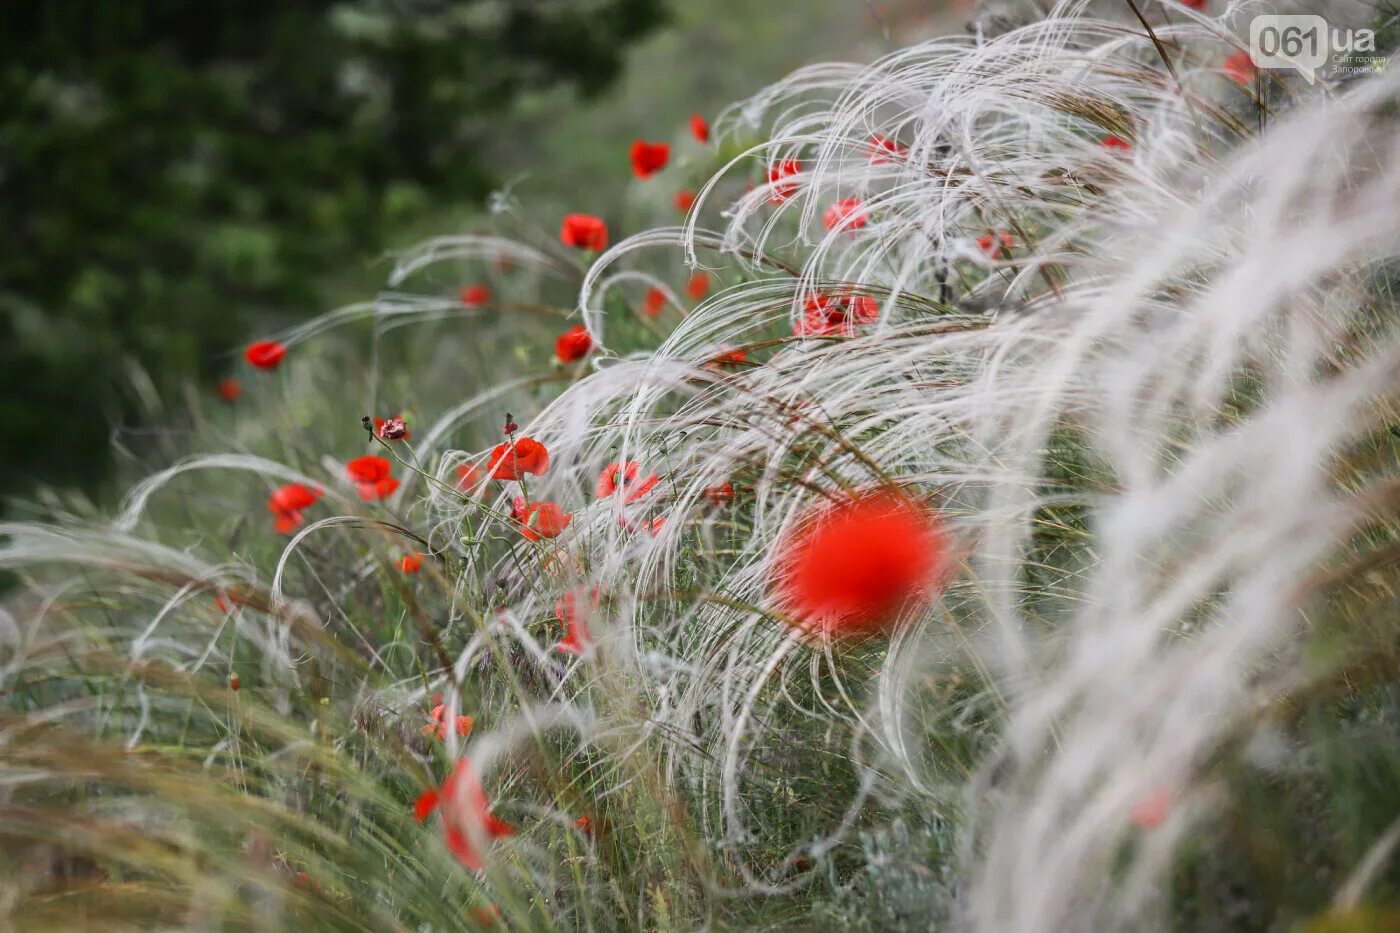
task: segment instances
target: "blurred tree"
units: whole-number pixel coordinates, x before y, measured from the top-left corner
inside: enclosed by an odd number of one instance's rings
[[[517,94],[567,82],[594,93],[618,73],[624,44],[659,23],[662,0],[387,0],[250,4],[233,0],[125,0],[119,3],[49,0],[8,5],[0,35],[0,215],[6,240],[0,251],[0,414],[12,439],[0,492],[12,492],[34,481],[94,485],[107,471],[110,421],[131,416],[121,390],[131,360],[149,368],[164,386],[229,365],[225,352],[248,336],[258,317],[317,311],[332,275],[379,252],[388,228],[409,222],[441,200],[481,198],[493,180],[477,153]]]

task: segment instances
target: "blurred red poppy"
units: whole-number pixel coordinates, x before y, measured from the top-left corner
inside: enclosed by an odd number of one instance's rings
[[[689,122],[692,134],[697,141],[703,144],[708,142],[710,134],[709,126],[706,120],[700,114],[696,113],[691,115]]]
[[[595,251],[602,251],[607,246],[607,229],[603,220],[593,215],[574,213],[566,215],[563,219],[560,236],[562,243],[566,246]]]
[[[565,637],[556,644],[554,650],[568,654],[585,654],[593,645],[586,626],[587,620],[596,610],[600,604],[601,598],[599,587],[595,585],[585,592],[581,586],[565,593],[556,601],[554,611],[556,618],[565,625]]]
[[[474,462],[458,466],[456,472],[458,488],[471,494],[476,494],[482,486],[485,478],[481,469]]]
[[[669,144],[663,143],[652,143],[639,139],[632,142],[630,150],[630,159],[633,172],[636,177],[643,179],[649,178],[664,167],[668,162],[670,150]]]
[[[747,358],[745,349],[737,348],[721,352],[711,358],[708,364],[710,367],[719,368],[730,366],[736,366],[745,363]]]
[[[653,318],[658,317],[665,306],[667,300],[664,292],[658,288],[653,287],[648,289],[643,304],[643,310],[646,315]]]
[[[572,363],[582,358],[591,350],[593,343],[591,336],[583,325],[575,325],[557,338],[555,346],[556,356],[562,363]]]
[[[1223,63],[1223,69],[1226,75],[1242,85],[1249,85],[1254,81],[1258,71],[1247,50],[1239,50],[1226,58]]]
[[[694,204],[696,196],[694,192],[687,189],[678,192],[675,196],[674,202],[676,209],[683,213],[687,213]]]
[[[823,226],[828,230],[834,230],[841,229],[853,231],[866,225],[867,217],[861,201],[855,198],[844,198],[836,201],[827,208],[823,215]]]
[[[217,389],[219,396],[225,401],[230,402],[234,402],[241,396],[242,390],[241,382],[234,378],[225,378],[219,382]]]
[[[722,506],[731,503],[734,499],[734,490],[733,485],[727,482],[716,486],[708,487],[705,491],[705,496],[708,502],[714,506]]]
[[[795,159],[787,159],[770,168],[767,173],[768,182],[772,185],[769,196],[770,203],[783,203],[797,191],[797,183],[787,183],[779,184],[783,179],[795,175],[801,171],[801,163]]]
[[[948,558],[948,542],[941,523],[930,510],[904,494],[882,489],[848,495],[810,511],[779,545],[775,562],[774,590],[779,606],[807,631],[828,636],[859,635],[875,632],[894,620],[905,606],[920,601],[938,586]]]
[[[447,736],[447,724],[444,720],[446,713],[446,705],[439,701],[430,712],[431,721],[420,729],[420,735],[434,735],[441,740],[445,740]],[[460,737],[466,737],[470,735],[474,724],[472,717],[465,715],[458,715],[455,719],[455,732]]]
[[[1103,148],[1110,151],[1127,152],[1131,150],[1131,144],[1126,140],[1115,134],[1109,134],[1102,137],[1099,141],[1099,145]]]
[[[904,157],[907,153],[907,148],[901,145],[894,140],[879,134],[875,134],[869,137],[869,144],[872,150],[869,159],[870,163],[874,165],[886,164],[890,161],[889,156]]]
[[[987,233],[977,238],[977,243],[981,251],[990,259],[996,259],[1006,250],[1014,248],[1015,241],[1011,234],[1006,232]]]
[[[512,442],[507,442],[496,446],[492,452],[487,469],[492,478],[500,480],[519,480],[524,474],[543,475],[549,466],[549,453],[544,445],[528,437],[521,437]]]
[[[469,307],[479,307],[490,302],[492,297],[490,288],[483,284],[477,283],[462,287],[459,293],[459,299],[462,305]]]
[[[698,300],[704,297],[707,293],[709,289],[709,277],[707,273],[703,271],[696,271],[690,277],[686,286],[686,292],[693,299]]]
[[[657,485],[659,478],[655,473],[650,473],[638,483],[638,476],[642,466],[636,461],[610,463],[602,470],[595,485],[595,493],[598,498],[611,497],[620,491],[624,492],[624,503],[630,504],[638,500]]]
[[[244,352],[245,360],[251,365],[259,369],[272,370],[279,366],[286,354],[286,349],[284,345],[276,341],[267,340],[255,342],[247,346]]]
[[[878,319],[879,311],[878,303],[870,296],[832,295],[817,293],[808,297],[805,303],[803,318],[794,325],[794,335],[799,336],[837,336],[848,337],[854,335],[856,326],[872,323]]]
[[[441,787],[425,791],[415,800],[414,817],[421,823],[434,811],[439,811],[445,840],[449,848],[463,866],[472,871],[480,870],[484,865],[483,857],[477,848],[478,843],[514,835],[514,828],[491,813],[484,789],[470,761],[464,758],[459,760]]]
[[[268,497],[267,507],[275,517],[275,530],[282,534],[289,534],[304,523],[302,512],[314,504],[322,494],[321,490],[311,488],[299,483],[290,483],[279,487]]]
[[[356,485],[357,493],[363,501],[370,502],[386,498],[398,488],[399,482],[390,475],[391,463],[385,458],[373,455],[366,455],[350,461],[346,464],[347,474],[352,483]]]
[[[412,552],[403,554],[398,563],[399,568],[406,574],[412,574],[416,573],[421,569],[423,562],[423,554],[420,552]]]

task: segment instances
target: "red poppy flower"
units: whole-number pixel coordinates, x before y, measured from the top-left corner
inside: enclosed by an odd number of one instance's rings
[[[690,277],[686,286],[686,291],[689,296],[696,300],[703,298],[709,289],[709,275],[703,271],[696,271]]]
[[[423,561],[423,554],[420,552],[411,552],[403,555],[397,564],[404,574],[412,574],[416,573],[421,569]]]
[[[647,531],[654,537],[659,536],[667,522],[665,516],[659,516],[649,521],[643,521],[642,525],[643,529]]]
[[[593,343],[591,336],[583,325],[576,325],[557,338],[555,346],[556,356],[560,362],[567,363],[574,362],[582,358],[591,350]]]
[[[600,605],[601,597],[599,587],[595,585],[587,591],[586,603],[582,599],[584,594],[581,588],[576,588],[562,595],[555,603],[554,612],[557,619],[565,625],[565,637],[555,645],[554,650],[568,654],[585,654],[592,648],[592,642],[586,626],[587,621]]]
[[[903,495],[882,489],[843,497],[808,514],[780,545],[776,561],[775,592],[779,605],[806,630],[828,636],[868,634],[892,622],[904,606],[926,597],[947,560],[948,544],[940,523],[925,507]]]
[[[797,191],[797,183],[789,183],[779,184],[783,179],[798,174],[801,170],[801,163],[795,159],[787,159],[767,171],[768,182],[773,186],[770,190],[769,200],[773,203],[783,203]]]
[[[1121,152],[1127,152],[1131,150],[1131,144],[1126,140],[1115,134],[1109,134],[1102,137],[1099,141],[1099,146],[1106,150]]]
[[[602,251],[607,246],[607,229],[603,220],[593,215],[574,213],[566,215],[563,219],[560,236],[562,243],[566,246],[595,251]]]
[[[715,368],[720,368],[733,365],[736,366],[745,363],[747,358],[745,349],[740,348],[736,348],[719,353],[710,359],[708,366]]]
[[[808,297],[805,303],[803,318],[794,325],[794,335],[799,336],[837,336],[848,337],[854,335],[856,326],[871,323],[878,319],[879,309],[878,303],[872,297],[843,295],[831,296],[824,293],[816,293]]]
[[[658,288],[653,287],[648,289],[643,304],[643,310],[646,315],[653,318],[658,317],[665,306],[667,300],[664,292]]]
[[[490,302],[492,297],[490,288],[483,284],[477,283],[462,287],[459,293],[459,299],[462,305],[469,307],[479,307]]]
[[[521,437],[512,442],[497,445],[492,452],[487,469],[492,478],[500,480],[520,480],[523,474],[544,475],[549,465],[549,453],[544,445],[528,437]]]
[[[1172,801],[1172,796],[1169,790],[1164,787],[1159,787],[1154,789],[1135,803],[1129,812],[1129,821],[1134,825],[1144,829],[1153,829],[1162,824],[1169,815]]]
[[[240,690],[241,686],[241,681],[240,676],[236,673],[232,673],[229,678],[229,686],[232,691],[236,692]]]
[[[513,502],[512,516],[519,525],[522,536],[529,541],[537,541],[543,538],[556,538],[571,524],[572,514],[563,511],[557,503],[546,501],[526,504],[523,497],[517,497]]]
[[[624,500],[626,504],[634,503],[657,485],[659,478],[655,473],[651,473],[638,483],[637,478],[642,466],[636,461],[610,463],[599,475],[595,487],[595,493],[598,498],[610,497],[621,491],[625,492]]]
[[[887,164],[890,160],[888,156],[904,157],[909,150],[894,140],[879,134],[875,134],[869,137],[869,144],[872,150],[869,159],[871,165],[880,165]]]
[[[226,378],[218,382],[217,391],[219,395],[223,400],[231,403],[237,400],[240,396],[242,392],[242,387],[240,382],[234,378]]]
[[[674,202],[675,206],[680,212],[685,213],[689,212],[695,201],[696,197],[695,193],[687,189],[678,192],[675,196]]]
[[[276,341],[266,340],[250,344],[244,351],[245,360],[251,365],[259,369],[272,370],[278,368],[286,353],[286,349],[284,345]]]
[[[474,906],[468,909],[467,917],[473,924],[486,927],[493,926],[502,916],[502,911],[499,905],[492,904],[485,906]]]
[[[1208,5],[1208,0],[1181,0],[1182,4],[1187,7],[1197,10],[1205,10]]]
[[[670,150],[669,144],[663,143],[651,143],[638,139],[631,144],[630,157],[633,172],[639,179],[647,179],[663,168],[668,162]]]
[[[703,144],[708,142],[710,133],[709,126],[707,122],[700,114],[696,113],[691,115],[689,122],[692,134],[697,141]]]
[[[481,870],[485,863],[477,847],[481,843],[513,835],[515,829],[490,812],[484,789],[468,759],[460,759],[441,787],[424,791],[414,803],[414,817],[421,823],[435,810],[440,814],[446,844],[462,865],[471,871]]]
[[[733,485],[727,482],[720,485],[709,487],[705,490],[705,497],[711,505],[718,507],[731,503],[735,495]]]
[[[1014,246],[1014,239],[1010,233],[1004,232],[987,233],[977,238],[977,243],[982,252],[990,259],[998,258],[1004,250],[1011,250]]]
[[[434,706],[430,712],[431,721],[420,729],[420,735],[434,735],[441,740],[445,740],[447,736],[447,724],[444,720],[446,712],[446,705],[440,702]],[[474,724],[472,717],[464,715],[458,715],[455,720],[455,732],[460,737],[466,737],[470,735]]]
[[[1223,63],[1223,69],[1226,75],[1242,85],[1249,85],[1254,81],[1257,74],[1257,68],[1254,64],[1248,51],[1240,50],[1227,57]]]
[[[458,488],[471,494],[476,494],[482,486],[484,481],[484,475],[482,471],[476,464],[470,463],[458,466],[456,472]]]
[[[385,458],[373,455],[366,455],[350,461],[346,464],[348,478],[356,485],[358,495],[363,501],[370,502],[386,498],[398,488],[399,482],[390,475],[391,463]]]
[[[372,420],[377,436],[386,440],[406,440],[411,438],[411,433],[401,415],[396,414],[387,419],[375,417]]]
[[[592,823],[589,817],[585,815],[579,817],[575,820],[575,824],[579,829],[585,833],[591,833],[592,829]]]
[[[321,490],[311,488],[299,483],[290,483],[280,487],[273,492],[267,501],[267,507],[275,517],[275,529],[282,534],[289,534],[304,523],[302,512],[314,504],[322,494]]]
[[[836,201],[827,208],[823,215],[823,226],[828,230],[843,229],[853,231],[867,225],[867,216],[860,200],[855,198],[844,198]]]

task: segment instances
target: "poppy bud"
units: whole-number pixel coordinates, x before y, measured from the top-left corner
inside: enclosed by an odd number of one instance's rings
[[[230,674],[229,682],[229,686],[231,690],[236,692],[240,689],[241,683],[239,675],[236,673]]]
[[[372,418],[368,415],[364,415],[362,418],[362,428],[368,432],[373,432],[374,427]]]

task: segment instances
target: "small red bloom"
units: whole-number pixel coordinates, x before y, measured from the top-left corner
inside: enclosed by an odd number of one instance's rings
[[[591,833],[592,829],[592,823],[589,817],[585,815],[575,819],[575,824],[579,829],[585,833]]]
[[[399,568],[406,574],[412,574],[416,573],[421,569],[423,561],[423,554],[420,552],[410,552],[403,555],[398,563]]]
[[[311,488],[299,483],[290,483],[280,487],[273,492],[267,501],[267,508],[275,517],[275,529],[282,534],[289,534],[304,523],[302,512],[316,502],[322,494],[321,490]]]
[[[867,216],[860,200],[855,198],[844,198],[836,201],[828,207],[823,216],[823,226],[828,230],[843,229],[853,231],[867,225]]]
[[[705,490],[705,497],[712,506],[720,507],[731,503],[734,499],[735,494],[732,484],[727,482],[720,485],[709,487]]]
[[[237,400],[240,396],[242,392],[242,387],[240,382],[234,378],[225,378],[218,383],[217,391],[219,395],[223,400],[231,403]]]
[[[517,497],[513,504],[512,516],[519,525],[522,536],[528,541],[537,541],[543,538],[556,538],[571,524],[572,514],[563,511],[557,503],[547,501],[525,504],[523,497]]]
[[[595,251],[602,251],[607,246],[607,229],[603,220],[593,215],[574,213],[566,215],[563,219],[560,236],[562,243],[566,246]]]
[[[462,305],[469,307],[480,307],[490,302],[492,297],[490,288],[483,284],[477,283],[462,287],[459,293],[459,299]]]
[[[407,440],[412,436],[402,416],[397,414],[385,419],[376,417],[372,419],[376,434],[381,438],[387,440]]]
[[[576,325],[557,338],[555,346],[556,356],[562,363],[569,363],[574,362],[582,358],[591,350],[593,343],[591,336],[583,325]]]
[[[229,680],[229,686],[232,691],[236,692],[240,690],[241,686],[241,681],[239,675],[235,672],[230,675]]]
[[[1157,787],[1136,802],[1130,810],[1129,821],[1135,826],[1145,829],[1153,829],[1162,824],[1169,815],[1173,796],[1166,787]]]
[[[463,866],[472,871],[480,870],[485,863],[477,847],[480,843],[514,835],[514,829],[490,812],[484,789],[469,759],[460,759],[441,787],[424,791],[415,802],[414,811],[415,819],[422,823],[433,810],[439,812],[447,845]]]
[[[890,160],[888,156],[902,157],[907,155],[908,149],[888,137],[874,133],[869,139],[869,144],[872,150],[869,159],[870,163],[874,165],[887,164]]]
[[[691,115],[689,122],[692,134],[697,141],[703,144],[708,142],[710,133],[709,126],[707,122],[700,114],[696,113]]]
[[[879,304],[869,296],[831,295],[816,293],[809,296],[805,302],[803,318],[794,325],[794,335],[799,336],[853,336],[857,325],[872,323],[879,318]]]
[[[390,475],[391,463],[385,458],[373,455],[366,455],[350,461],[346,464],[347,474],[352,483],[356,485],[358,495],[363,501],[370,502],[386,498],[398,488],[399,482]]]
[[[638,178],[645,179],[649,178],[664,167],[668,162],[670,150],[669,144],[663,143],[651,143],[638,139],[631,144],[630,157],[633,172]]]
[[[657,485],[659,478],[654,472],[649,474],[640,482],[636,481],[641,468],[637,461],[611,463],[599,474],[594,491],[598,498],[610,497],[621,491],[625,492],[624,500],[626,504],[634,503]]]
[[[649,317],[655,318],[659,316],[667,301],[665,293],[659,288],[653,287],[648,289],[643,304],[643,312]]]
[[[707,365],[714,368],[740,365],[746,362],[747,358],[745,349],[737,348],[721,352],[711,358]]]
[[[431,721],[420,729],[420,735],[434,735],[441,740],[445,740],[447,736],[447,724],[444,720],[446,705],[439,702],[434,706],[430,712]],[[466,737],[470,735],[474,724],[472,717],[464,715],[458,715],[455,720],[455,732],[460,737]]]
[[[1197,10],[1205,10],[1208,5],[1208,0],[1181,0],[1182,4],[1187,7]]]
[[[500,480],[519,480],[523,474],[544,475],[549,465],[549,453],[544,445],[528,437],[521,437],[512,442],[504,443],[495,447],[492,452],[487,469],[492,478]]]
[[[689,296],[696,300],[703,298],[709,289],[709,275],[703,271],[696,271],[690,277],[686,286],[686,291]]]
[[[554,612],[557,619],[565,625],[565,637],[555,645],[554,650],[568,654],[586,654],[591,648],[592,642],[586,627],[587,620],[597,609],[601,601],[600,589],[596,585],[587,591],[586,604],[580,607],[580,603],[584,594],[582,588],[576,588],[562,595],[555,603]]]
[[[685,189],[678,192],[675,196],[674,203],[677,210],[683,213],[688,213],[695,201],[696,197],[695,192]]]
[[[482,471],[476,464],[468,463],[459,466],[456,471],[458,488],[471,494],[476,494],[482,486],[484,481],[484,475]]]
[[[905,605],[922,600],[935,585],[947,559],[948,544],[940,522],[924,506],[901,494],[881,489],[847,496],[810,512],[779,546],[775,564],[774,590],[780,607],[808,631],[828,636],[867,634],[878,630],[893,620]]]
[[[1242,85],[1249,85],[1254,81],[1258,70],[1252,60],[1248,51],[1240,50],[1227,57],[1223,63],[1223,69],[1226,75]]]
[[[978,237],[977,243],[982,252],[990,259],[998,258],[1004,250],[1013,249],[1015,241],[1011,234],[1006,232],[994,232]]]
[[[475,925],[488,927],[494,925],[502,916],[502,911],[499,905],[492,904],[485,906],[474,906],[468,909],[468,919]]]
[[[269,340],[252,343],[244,351],[245,360],[251,365],[259,369],[272,370],[278,368],[286,353],[286,349],[284,345],[276,341]]]
[[[1131,144],[1126,140],[1115,134],[1104,135],[1100,140],[1099,145],[1105,150],[1121,152],[1127,152],[1131,150]]]
[[[666,522],[666,516],[659,516],[649,521],[643,521],[642,527],[654,537],[659,536],[663,529]]]
[[[769,201],[773,203],[783,203],[797,191],[797,183],[787,183],[779,184],[782,180],[797,174],[801,171],[801,163],[795,159],[786,159],[768,170],[767,174],[768,182],[773,186],[770,191]]]

